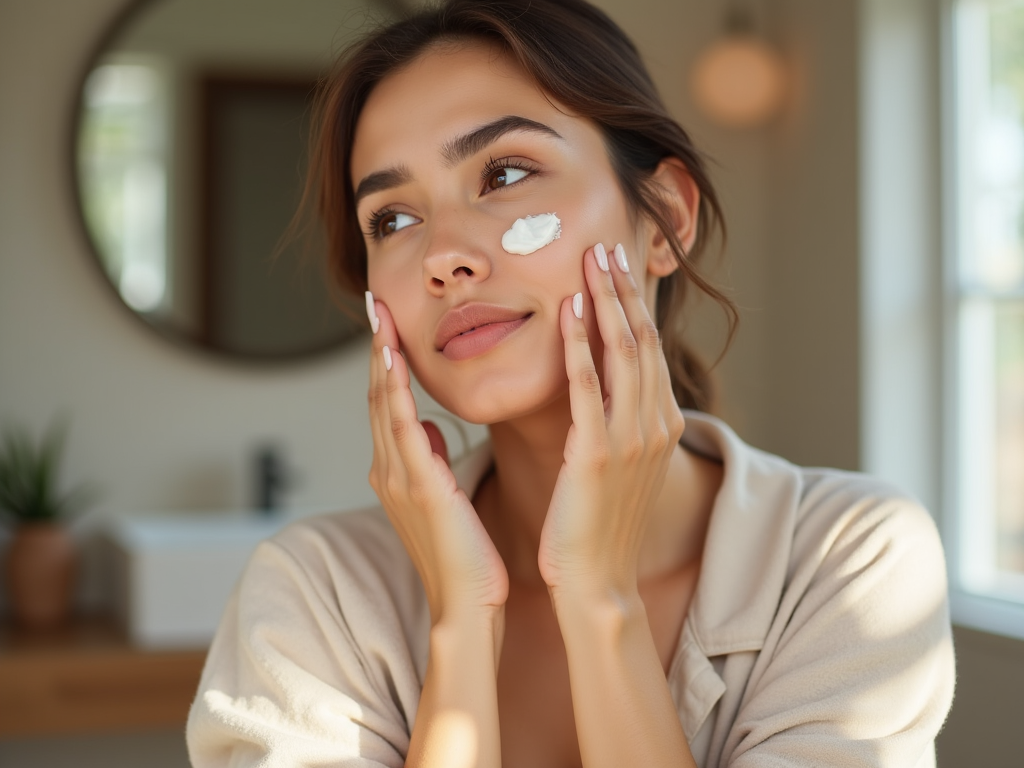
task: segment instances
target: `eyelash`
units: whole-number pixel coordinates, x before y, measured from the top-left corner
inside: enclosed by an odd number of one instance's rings
[[[515,186],[532,178],[535,174],[539,173],[539,169],[521,159],[510,157],[505,157],[496,159],[492,157],[486,163],[481,174],[481,184],[485,184],[487,180],[495,171],[510,168],[525,171],[530,174],[522,179],[499,189]],[[388,236],[380,234],[379,228],[381,223],[386,216],[401,213],[392,207],[386,207],[370,213],[365,234],[373,240],[378,241]],[[497,190],[490,190],[487,194]]]
[[[367,225],[366,236],[376,241],[383,239],[387,235],[381,235],[379,231],[380,224],[386,216],[399,213],[396,209],[390,207],[386,207],[371,213]]]
[[[514,186],[526,181],[539,172],[538,168],[520,158],[506,157],[496,159],[491,157],[485,165],[481,174],[481,184],[485,183],[491,174],[498,170],[509,168],[526,171],[530,175],[508,186]]]

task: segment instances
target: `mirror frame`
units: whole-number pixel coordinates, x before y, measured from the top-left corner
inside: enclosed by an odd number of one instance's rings
[[[75,84],[66,143],[66,172],[71,188],[73,219],[89,256],[109,294],[125,313],[160,337],[178,348],[196,352],[209,359],[239,365],[267,367],[280,367],[299,362],[310,362],[340,351],[366,337],[369,329],[368,324],[353,333],[337,339],[288,352],[256,353],[232,351],[215,346],[170,324],[155,323],[129,306],[108,274],[86,219],[78,160],[79,139],[84,112],[85,85],[96,64],[127,26],[147,7],[167,0],[128,0],[112,17],[83,59]],[[408,15],[412,10],[410,0],[365,0],[370,5],[376,5],[385,13],[396,19]],[[339,291],[329,284],[329,293],[338,311],[361,323],[364,319],[355,307],[356,299],[347,307],[342,303]],[[325,280],[329,280],[325,263],[319,261],[307,265],[322,272]]]

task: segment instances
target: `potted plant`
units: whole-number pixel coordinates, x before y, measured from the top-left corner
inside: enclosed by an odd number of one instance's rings
[[[13,534],[7,556],[5,573],[13,615],[19,623],[30,628],[44,628],[59,624],[69,616],[78,556],[73,541],[64,522],[87,503],[90,493],[81,487],[66,493],[60,491],[59,473],[66,433],[64,425],[57,421],[37,445],[25,429],[8,428],[0,441],[0,514],[13,524]]]

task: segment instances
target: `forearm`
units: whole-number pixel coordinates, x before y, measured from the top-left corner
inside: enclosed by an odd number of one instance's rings
[[[578,738],[583,764],[587,768],[672,767],[695,766],[665,678],[650,629],[642,600],[637,594],[621,599],[564,594],[553,598],[568,658],[571,691]]]
[[[413,730],[406,764],[407,768],[499,768],[501,761],[500,738],[497,698],[497,672],[504,629],[504,610],[500,609],[487,616],[460,617],[438,622],[431,630],[428,666]]]

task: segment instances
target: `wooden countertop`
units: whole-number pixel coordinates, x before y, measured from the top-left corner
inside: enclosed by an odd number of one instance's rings
[[[184,726],[189,706],[196,692],[206,650],[150,651],[134,648],[113,621],[100,617],[78,618],[63,628],[33,633],[0,621],[0,737],[21,737]]]

